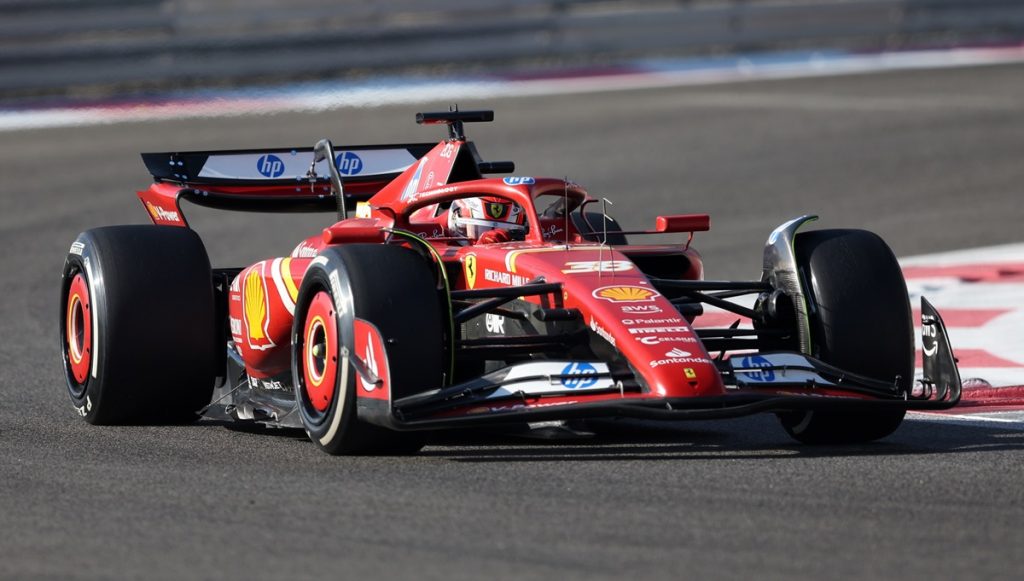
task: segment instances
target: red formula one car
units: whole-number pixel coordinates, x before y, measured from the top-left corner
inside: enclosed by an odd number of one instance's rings
[[[670,420],[725,418],[761,412],[776,413],[788,434],[806,443],[864,442],[886,436],[898,428],[907,410],[952,408],[960,398],[960,380],[941,317],[922,299],[923,378],[914,381],[914,328],[904,280],[892,252],[878,236],[862,230],[796,231],[814,216],[799,217],[776,228],[768,238],[760,281],[704,281],[701,256],[690,245],[694,232],[709,230],[709,217],[701,214],[657,216],[653,230],[625,233],[576,182],[538,177],[483,177],[515,171],[511,162],[484,162],[464,135],[464,123],[492,121],[492,111],[419,113],[417,123],[447,125],[448,138],[433,144],[334,147],[325,139],[312,148],[142,154],[156,182],[138,195],[155,225],[90,229],[73,241],[63,271],[60,336],[67,385],[75,408],[91,424],[188,420],[203,416],[303,428],[319,447],[332,454],[409,452],[421,447],[424,430],[610,417]],[[339,221],[299,242],[289,253],[241,268],[211,268],[204,246],[181,212],[181,199],[209,207],[256,211],[337,211]],[[753,328],[705,328],[692,326],[707,305],[750,319]],[[671,244],[627,244],[629,237],[677,234]]]

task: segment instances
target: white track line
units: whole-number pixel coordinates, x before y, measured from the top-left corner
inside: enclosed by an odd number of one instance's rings
[[[225,91],[197,91],[159,102],[135,102],[126,104],[71,107],[0,109],[0,131],[9,131],[188,118],[207,118],[334,110],[343,108],[514,97],[618,91],[753,81],[872,73],[885,71],[966,67],[1024,62],[1024,46],[1001,48],[978,48],[855,55],[838,52],[772,54],[720,59],[662,60],[643,60],[633,63],[631,72],[555,79],[507,79],[484,77],[434,80],[414,77],[376,79],[363,82],[342,81],[314,83],[287,87]],[[847,104],[827,102],[816,106],[833,108]],[[886,102],[872,105],[890,107],[905,105]]]

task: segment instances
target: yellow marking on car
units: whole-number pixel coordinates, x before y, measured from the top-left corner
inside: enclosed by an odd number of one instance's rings
[[[589,251],[608,250],[608,247],[600,246],[575,246],[571,247],[561,246],[552,246],[554,247],[532,248],[510,251],[505,258],[506,269],[512,273],[516,273],[516,261],[519,256],[523,254],[530,254],[552,252],[568,252]]]

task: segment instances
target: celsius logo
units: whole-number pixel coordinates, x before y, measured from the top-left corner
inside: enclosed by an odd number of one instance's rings
[[[355,175],[360,173],[363,168],[363,162],[359,156],[353,152],[347,151],[338,154],[335,158],[335,163],[337,168],[342,175]]]
[[[589,363],[585,362],[571,362],[563,368],[562,373],[563,377],[561,381],[562,385],[570,389],[590,387],[597,383],[597,371],[595,367]]]
[[[281,176],[284,172],[284,162],[277,156],[272,154],[268,154],[260,157],[257,161],[257,169],[262,176],[269,178],[276,178]]]

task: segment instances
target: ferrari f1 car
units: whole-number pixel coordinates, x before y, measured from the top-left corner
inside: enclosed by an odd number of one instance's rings
[[[155,182],[138,196],[154,225],[102,227],[84,232],[73,242],[64,265],[61,292],[60,342],[68,391],[77,412],[92,424],[186,421],[205,416],[304,429],[315,444],[330,454],[413,452],[422,446],[425,431],[593,418],[708,419],[772,412],[791,436],[804,443],[849,443],[875,440],[896,431],[908,410],[950,408],[960,400],[961,383],[941,316],[924,298],[920,305],[923,377],[914,380],[915,327],[901,270],[889,247],[872,232],[848,229],[797,231],[816,217],[800,216],[777,227],[766,240],[761,278],[747,281],[705,281],[701,256],[691,245],[694,233],[710,229],[707,214],[660,215],[649,230],[624,232],[585,189],[569,180],[534,177],[484,177],[515,172],[513,162],[485,162],[464,135],[465,123],[493,121],[490,110],[417,114],[417,123],[447,125],[447,137],[438,143],[335,147],[326,139],[309,148],[142,154]],[[299,242],[289,253],[240,268],[211,268],[206,249],[181,210],[182,200],[208,207],[270,212],[337,211],[338,221]],[[710,307],[751,323],[711,327],[695,324]],[[511,208],[519,221],[483,220],[454,215],[471,200],[494,220]],[[472,236],[457,226],[461,217],[476,225],[509,225]],[[633,244],[638,237],[674,236],[671,244]]]

